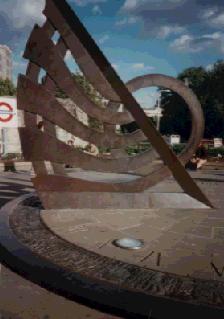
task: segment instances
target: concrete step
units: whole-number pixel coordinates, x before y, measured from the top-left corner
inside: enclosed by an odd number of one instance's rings
[[[84,209],[137,209],[160,208],[173,208],[177,209],[196,208],[208,208],[208,207],[195,199],[184,193],[150,193],[146,191],[141,193],[119,193],[81,192],[77,193],[73,192],[49,192],[41,191],[39,194],[41,201],[46,209],[59,209],[70,208],[77,209],[75,208]]]

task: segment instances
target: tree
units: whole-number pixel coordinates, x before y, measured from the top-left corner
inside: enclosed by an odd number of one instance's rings
[[[102,97],[97,91],[86,78],[84,75],[77,71],[76,73],[72,73],[72,76],[75,82],[77,82],[83,89],[89,98],[101,107],[103,106]],[[56,97],[61,98],[68,98],[68,97],[65,92],[64,92],[59,88],[57,88],[56,91]]]
[[[79,84],[83,89],[86,95],[95,103],[100,107],[103,107],[103,99],[102,97],[97,91],[86,78],[84,75],[77,71],[77,72],[72,74],[72,76],[75,82]],[[89,117],[89,126],[94,129],[101,130],[102,130],[102,123],[100,123],[97,119]],[[56,97],[64,99],[68,98],[68,96],[59,88],[57,88],[56,93]]]
[[[16,93],[16,89],[11,81],[7,79],[6,80],[0,79],[0,96],[14,96]]]
[[[205,137],[211,138],[218,137],[224,137],[224,94],[223,90],[224,72],[224,61],[220,60],[214,64],[214,68],[207,72],[207,76],[202,86],[203,92],[201,92],[201,96],[204,96],[201,99],[202,107],[204,112],[205,118]]]
[[[224,61],[219,61],[215,62],[213,70],[208,71],[201,67],[188,68],[178,75],[178,79],[183,80],[188,77],[190,88],[194,91],[200,102],[204,113],[205,121],[205,128],[204,137],[208,138],[219,137],[224,137],[224,94],[222,86],[224,79]],[[168,93],[162,90],[162,105],[164,108],[163,117],[161,121],[161,130],[162,134],[180,134],[183,139],[188,139],[191,129],[191,120],[190,113],[186,104],[180,96],[172,92]]]
[[[164,108],[163,115],[161,121],[160,130],[162,135],[166,135],[177,134],[181,135],[183,139],[188,139],[191,129],[191,120],[187,105],[184,101],[178,94],[174,93],[170,93],[164,92],[162,95],[161,103]]]

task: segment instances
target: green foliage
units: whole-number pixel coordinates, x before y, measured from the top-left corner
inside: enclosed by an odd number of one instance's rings
[[[22,159],[22,154],[18,153],[8,153],[3,155],[2,154],[1,159],[5,161],[5,160],[9,160]]]
[[[87,80],[84,75],[77,71],[77,72],[72,74],[72,76],[75,82],[79,84],[83,89],[86,94],[90,99],[92,101],[100,107],[103,107],[102,97]],[[90,127],[97,130],[101,130],[103,129],[102,125],[99,121],[94,118],[89,117],[89,127]],[[56,93],[56,97],[59,98],[65,99],[68,98],[68,97],[65,92],[64,92],[59,88],[57,88]]]
[[[79,72],[76,72],[76,73],[72,75],[74,79],[84,90],[84,91],[91,100],[101,107],[103,107],[102,98],[100,95],[91,84],[85,77],[84,75]]]
[[[188,77],[190,87],[196,95],[201,103],[205,118],[205,131],[204,136],[205,138],[224,137],[224,92],[223,88],[224,76],[224,61],[217,61],[212,70],[208,71],[201,67],[189,68],[179,74],[178,79],[183,80]],[[191,117],[187,106],[183,99],[173,92],[168,92],[162,91],[162,105],[164,106],[163,117],[161,120],[161,134],[180,134],[184,140],[188,140],[191,129]]]
[[[88,125],[89,127],[98,131],[104,132],[103,131],[103,124],[99,121],[96,119],[89,116],[88,119]]]
[[[56,92],[55,96],[58,98],[64,99],[68,98],[68,97],[64,91],[63,91],[58,87],[56,88]]]
[[[90,99],[91,100],[100,107],[103,107],[102,98],[100,95],[88,81],[82,73],[76,72],[73,76],[74,80],[84,89],[84,91]],[[103,129],[102,123],[100,123],[97,119],[89,117],[89,127],[93,129],[100,130],[102,131]]]
[[[221,148],[208,148],[207,152],[208,156],[213,157],[217,157],[218,155],[219,154],[223,156],[224,156],[224,147],[219,147]]]
[[[83,74],[82,74],[78,71],[75,72],[77,73],[72,73],[72,76],[75,82],[79,84],[90,99],[101,107],[103,106],[102,99],[102,98],[98,92],[95,89],[88,81]],[[68,98],[68,97],[65,92],[64,92],[59,88],[57,88],[56,93],[56,97],[61,98]]]
[[[134,120],[133,122],[129,122],[131,123],[121,125],[120,129],[121,133],[125,134],[130,133],[132,133],[139,129],[140,129],[138,125]],[[155,127],[156,125],[156,119],[154,118],[148,118],[148,120],[151,124],[152,122]]]
[[[16,89],[11,81],[7,79],[6,80],[0,79],[0,96],[15,96],[16,94]]]
[[[190,87],[194,88],[194,92],[196,93],[200,93],[204,82],[207,79],[208,75],[207,71],[202,67],[193,67],[185,70],[181,73],[178,75],[178,79],[184,81],[184,80],[186,77],[189,81]]]
[[[152,147],[150,143],[148,142],[143,142],[136,145],[132,145],[127,147],[126,148],[125,150],[127,154],[131,156],[132,155],[139,154],[149,150],[153,148]]]
[[[177,134],[181,136],[183,140],[187,140],[189,136],[191,129],[191,120],[189,112],[186,104],[180,96],[175,93],[169,94],[165,93],[162,93],[162,105],[164,106],[163,115],[162,120],[161,118],[160,130],[163,136],[164,135],[168,135]]]
[[[111,151],[112,150],[108,147],[100,147],[98,148],[99,150],[100,155],[101,154],[106,153],[110,153]]]
[[[223,156],[224,156],[224,147],[216,148],[212,147],[208,147],[207,145],[206,149],[208,157],[217,157],[218,155],[219,154]],[[183,143],[181,144],[177,144],[172,146],[172,150],[173,150],[175,154],[179,155],[183,150],[186,145],[187,144]]]
[[[173,149],[174,153],[178,155],[179,154],[182,152],[186,145],[185,143],[180,143],[182,144],[174,144],[172,147],[172,151]]]

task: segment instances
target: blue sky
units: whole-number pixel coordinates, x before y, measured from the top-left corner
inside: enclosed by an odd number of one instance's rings
[[[224,0],[67,0],[70,4],[123,80],[127,81],[136,76],[149,73],[160,73],[175,76],[185,68],[193,66],[202,66],[206,68],[211,68],[213,63],[223,58],[224,50]],[[25,72],[26,62],[21,56],[24,49],[26,40],[35,22],[42,24],[43,18],[41,12],[44,7],[45,0],[0,0],[0,44],[6,44],[13,50],[14,70],[14,81],[16,82],[17,74]],[[136,95],[140,103],[146,107],[152,107],[155,102],[156,90],[140,90]],[[68,64],[72,67],[71,59],[68,54]]]

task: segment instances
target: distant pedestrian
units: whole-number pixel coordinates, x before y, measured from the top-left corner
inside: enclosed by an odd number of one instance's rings
[[[203,144],[201,143],[200,143],[197,150],[196,151],[195,156],[196,154],[197,162],[197,168],[201,169],[200,168],[207,162],[207,151]]]
[[[75,147],[74,142],[73,140],[68,140],[67,143],[70,147],[71,146]]]
[[[197,149],[195,154],[193,156],[188,162],[185,166],[186,169],[194,170],[201,169],[201,168],[207,161],[207,151],[203,144],[201,143],[200,143]]]
[[[84,151],[84,152],[89,153],[95,156],[97,156],[99,154],[99,150],[98,149],[95,145],[88,143],[85,148]]]
[[[191,170],[197,170],[197,158],[195,154],[190,160],[186,163],[185,168]]]
[[[68,140],[67,142],[67,146],[68,145],[74,148],[75,146],[74,141],[72,140]],[[65,168],[72,168],[72,166],[68,164],[67,165],[66,163]]]
[[[37,128],[41,130],[42,130],[44,126],[44,122],[43,121],[39,121],[37,125]]]

